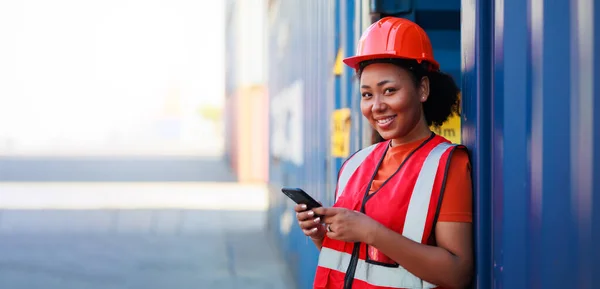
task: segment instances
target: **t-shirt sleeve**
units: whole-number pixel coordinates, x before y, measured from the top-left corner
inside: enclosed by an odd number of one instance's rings
[[[456,149],[453,153],[450,160],[441,206],[438,218],[438,222],[463,222],[472,223],[472,205],[473,201],[471,171],[471,166],[467,151],[463,149]]]

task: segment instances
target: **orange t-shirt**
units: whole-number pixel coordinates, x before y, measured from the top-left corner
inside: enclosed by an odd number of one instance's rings
[[[451,156],[445,188],[443,193],[442,202],[438,218],[438,222],[472,222],[472,194],[471,167],[468,154],[465,150],[460,149],[456,149]],[[402,162],[408,155],[413,150],[419,146],[425,139],[422,139],[417,141],[392,147],[389,148],[373,181],[370,191],[371,193],[377,190],[383,183],[388,178],[396,171]]]

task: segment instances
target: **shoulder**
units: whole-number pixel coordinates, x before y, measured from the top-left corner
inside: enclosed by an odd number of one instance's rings
[[[436,143],[432,148],[430,155],[437,155],[436,159],[439,158],[440,164],[439,169],[446,173],[458,167],[467,167],[470,171],[470,159],[469,152],[466,146],[459,144],[452,143],[446,139],[441,136],[436,135],[435,138],[437,138]]]
[[[367,157],[377,150],[380,150],[386,146],[387,142],[381,142],[369,146],[359,150],[354,153],[344,161],[339,169],[337,179],[337,186],[334,199],[335,201],[344,190],[346,185],[362,163]]]
[[[444,184],[443,186],[441,206],[439,213],[438,222],[455,222],[472,223],[472,200],[473,196],[472,192],[471,165],[467,148],[463,146],[455,146],[451,152],[450,159],[447,164]]]
[[[456,145],[451,148],[449,159],[450,163],[449,165],[450,169],[460,169],[461,171],[466,170],[470,173],[471,169],[470,154],[466,146],[460,145]]]
[[[345,166],[346,167],[348,163],[356,162],[361,163],[365,158],[378,149],[382,149],[388,144],[388,140],[383,142],[379,142],[366,147],[359,150],[350,155],[342,164],[341,168],[339,169],[343,170]]]

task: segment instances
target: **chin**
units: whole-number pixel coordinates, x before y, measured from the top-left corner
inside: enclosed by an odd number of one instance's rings
[[[396,134],[394,132],[386,131],[384,132],[378,131],[379,135],[384,139],[387,140],[394,139]]]

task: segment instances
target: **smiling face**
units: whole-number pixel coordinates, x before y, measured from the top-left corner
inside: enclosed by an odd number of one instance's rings
[[[424,77],[417,87],[410,72],[396,65],[387,63],[374,63],[365,67],[360,77],[361,103],[361,109],[362,113],[383,138],[387,140],[392,139],[398,143],[403,143],[425,137],[430,133],[423,114],[422,103],[426,101],[429,94],[429,81]]]

